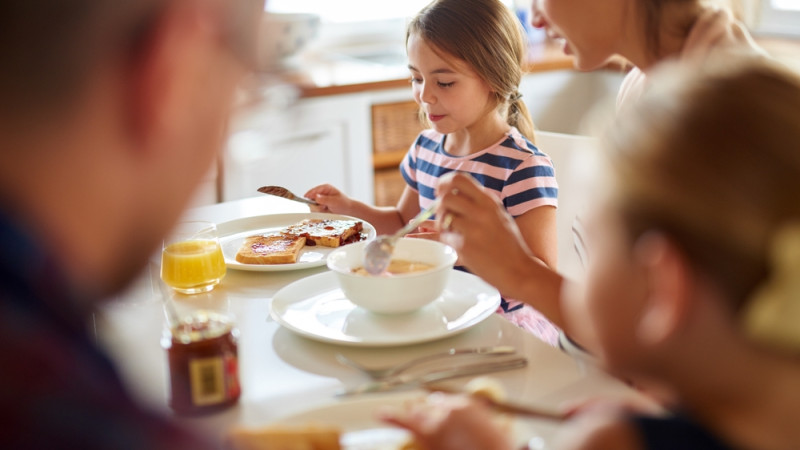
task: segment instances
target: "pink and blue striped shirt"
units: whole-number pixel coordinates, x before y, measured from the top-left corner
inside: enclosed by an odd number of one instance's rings
[[[446,136],[433,130],[426,130],[420,133],[400,166],[400,170],[407,184],[419,193],[420,208],[424,209],[432,203],[435,198],[435,189],[439,178],[450,171],[457,171],[469,173],[481,184],[500,199],[507,210],[513,217],[517,217],[537,207],[548,205],[556,207],[558,190],[553,164],[549,157],[530,142],[514,127],[498,142],[486,149],[463,157],[454,156],[447,153],[444,148]]]

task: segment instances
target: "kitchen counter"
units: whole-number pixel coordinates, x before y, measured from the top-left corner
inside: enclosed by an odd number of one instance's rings
[[[353,57],[344,55],[316,53],[308,53],[278,75],[282,82],[295,86],[299,89],[301,97],[307,98],[404,87],[409,84],[409,75],[404,54],[389,55],[388,59],[379,60]],[[573,57],[564,54],[561,46],[553,41],[530,45],[524,68],[526,72],[538,72],[569,69],[573,68]]]
[[[398,53],[387,55],[383,57],[361,58],[340,54],[309,52],[290,64],[284,71],[274,74],[281,83],[294,86],[299,90],[299,96],[305,98],[362,92],[406,87],[409,83],[409,75],[404,54]],[[562,46],[558,42],[547,41],[533,44],[529,47],[524,66],[525,73],[532,73],[573,69],[573,57],[564,54]],[[800,66],[800,41],[784,37],[757,36],[756,40],[772,55],[791,64]],[[607,68],[614,70],[624,70],[619,63],[611,63]]]

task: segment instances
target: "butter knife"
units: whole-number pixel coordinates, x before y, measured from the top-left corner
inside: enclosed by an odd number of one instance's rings
[[[500,361],[485,362],[466,365],[445,369],[441,369],[419,375],[403,375],[379,381],[368,382],[354,388],[343,390],[335,395],[339,396],[346,396],[362,394],[415,388],[424,386],[428,384],[462,377],[479,375],[522,368],[527,366],[528,362],[526,358],[521,357]]]
[[[264,186],[257,189],[259,193],[260,192],[266,194],[280,197],[314,206],[320,205],[316,202],[296,195],[287,189],[283,187],[279,186]]]

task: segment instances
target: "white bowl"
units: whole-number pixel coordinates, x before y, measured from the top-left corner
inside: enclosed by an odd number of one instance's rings
[[[320,23],[320,18],[317,14],[264,12],[261,22],[258,46],[259,67],[263,70],[270,70],[281,68],[287,59],[299,53],[317,34]]]
[[[363,267],[365,248],[368,242],[360,242],[340,247],[329,254],[327,260],[327,266],[336,273],[341,288],[345,296],[356,305],[375,313],[395,314],[412,312],[434,301],[442,294],[457,259],[457,254],[453,248],[439,242],[425,239],[403,238],[397,241],[392,258],[429,264],[434,267],[429,270],[389,276],[359,275],[352,270]]]

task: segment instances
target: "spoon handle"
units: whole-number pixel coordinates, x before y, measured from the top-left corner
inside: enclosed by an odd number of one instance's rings
[[[437,197],[434,201],[429,207],[422,211],[416,216],[409,221],[405,226],[395,233],[393,237],[398,238],[403,236],[407,234],[415,229],[423,222],[431,217],[435,212],[441,202],[441,197]]]

